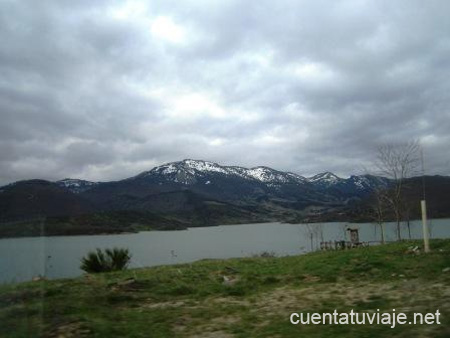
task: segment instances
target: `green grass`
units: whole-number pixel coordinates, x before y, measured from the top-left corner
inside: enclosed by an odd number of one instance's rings
[[[25,283],[0,287],[0,337],[257,337],[416,337],[446,337],[450,335],[450,272],[443,272],[450,264],[450,240],[433,240],[431,253],[416,255],[407,252],[407,248],[420,242],[404,242],[375,247],[336,252],[318,252],[300,256],[232,259],[228,260],[205,260],[190,264],[158,267],[84,276],[79,278]],[[405,325],[392,329],[386,325],[293,325],[288,321],[291,312],[348,312],[352,309],[359,312],[380,310],[391,312],[394,307],[397,312],[441,312],[441,325]],[[224,284],[224,276],[230,281]]]

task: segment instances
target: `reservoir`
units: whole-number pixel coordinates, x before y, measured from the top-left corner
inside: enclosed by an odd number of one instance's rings
[[[267,252],[281,256],[302,254],[319,248],[320,240],[331,241],[348,239],[346,232],[347,226],[359,228],[360,242],[380,241],[380,228],[372,223],[360,223],[356,224],[335,222],[330,223],[300,224],[268,223],[232,225],[197,228],[179,231],[149,231],[130,234],[17,238],[0,239],[0,283],[12,283],[30,280],[37,276],[44,276],[49,279],[74,277],[84,274],[79,268],[81,258],[96,248],[128,248],[132,256],[130,268],[148,267],[159,265],[185,263],[203,259],[220,259],[236,257],[249,257]],[[450,238],[450,219],[429,220],[431,238]],[[413,239],[422,239],[422,228],[421,221],[411,221],[409,232],[406,224],[402,224],[402,239],[408,239],[410,232]],[[386,241],[396,240],[396,225],[392,223],[385,223]]]

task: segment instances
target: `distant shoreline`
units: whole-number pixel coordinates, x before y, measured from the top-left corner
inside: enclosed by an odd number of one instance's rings
[[[198,228],[205,228],[221,226],[235,226],[251,224],[264,224],[275,223],[296,225],[305,224],[339,223],[358,224],[372,224],[377,225],[377,223],[372,221],[346,221],[342,220],[330,221],[301,222],[297,222],[274,220],[269,221],[262,221],[238,223],[220,224],[192,226],[181,228],[162,228],[158,229],[150,228],[146,229],[115,231],[102,231],[91,233],[88,232],[84,233],[60,233],[44,234],[43,236],[40,234],[26,234],[28,233],[6,235],[0,234],[0,240],[9,239],[27,238],[50,237],[64,237],[87,236],[96,236],[117,235],[136,234],[142,232],[163,231],[161,232],[174,231],[181,231]],[[429,220],[445,219],[449,217],[437,217]],[[409,222],[420,222],[420,219],[413,219]],[[383,223],[394,223],[393,219]],[[406,221],[402,221],[402,224],[406,224]]]

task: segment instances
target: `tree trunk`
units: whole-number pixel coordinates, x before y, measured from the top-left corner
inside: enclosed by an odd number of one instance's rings
[[[411,235],[410,222],[409,217],[407,221],[407,226],[408,230],[409,240],[411,240]]]
[[[381,240],[382,244],[385,244],[385,237],[384,228],[384,224],[382,223],[380,223],[381,233]]]
[[[401,241],[402,238],[401,237],[400,219],[401,218],[397,217],[397,240],[400,241]]]

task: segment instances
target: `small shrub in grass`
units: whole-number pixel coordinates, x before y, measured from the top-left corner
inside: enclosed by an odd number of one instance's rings
[[[84,257],[82,259],[80,268],[85,271],[89,273],[95,273],[112,271],[125,270],[131,258],[131,256],[128,249],[115,248],[111,249],[107,249],[103,251],[97,248],[96,251],[90,252]]]
[[[127,269],[126,268],[131,258],[131,256],[128,249],[124,249],[114,248],[112,249],[106,249],[105,251],[110,263],[111,271],[115,271]]]

